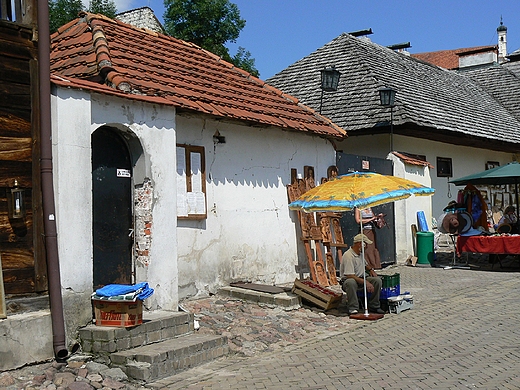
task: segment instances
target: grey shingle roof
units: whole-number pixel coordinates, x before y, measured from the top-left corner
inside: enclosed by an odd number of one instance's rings
[[[465,74],[446,70],[376,44],[365,38],[358,38],[343,34],[266,81],[297,98],[304,104],[319,110],[321,93],[320,84],[320,69],[333,65],[342,73],[338,92],[324,92],[322,113],[347,131],[350,135],[382,132],[383,126],[388,132],[389,109],[380,106],[378,89],[387,86],[397,90],[396,103],[394,110],[394,132],[463,145],[479,145],[501,150],[511,149],[520,145],[520,121],[501,104],[481,85]]]
[[[520,72],[519,64],[515,63],[498,65],[490,67],[476,69],[465,72],[470,78],[477,82],[487,90],[494,98],[497,101],[519,120],[520,120]]]

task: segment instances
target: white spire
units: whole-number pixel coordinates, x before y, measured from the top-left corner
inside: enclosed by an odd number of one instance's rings
[[[502,19],[502,15],[501,18],[500,25],[497,29],[498,41],[498,63],[502,63],[506,61],[507,49],[507,37],[506,39],[507,31],[507,27],[503,25]]]

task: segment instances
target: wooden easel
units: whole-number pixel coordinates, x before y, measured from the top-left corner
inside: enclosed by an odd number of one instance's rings
[[[304,243],[305,250],[309,266],[310,276],[312,281],[322,286],[337,285],[336,269],[330,248],[335,246],[338,233],[332,228],[333,222],[329,217],[321,218],[317,221],[314,213],[308,213],[297,211],[301,230],[301,238]],[[314,174],[314,167],[304,166],[304,179],[297,179],[297,169],[291,169],[291,184],[287,186],[288,191],[289,203],[295,200],[302,194],[315,187]],[[312,241],[314,245],[316,256],[313,255],[312,246]],[[343,240],[340,227],[339,235],[342,244]],[[339,217],[336,224],[339,228]],[[328,213],[315,213],[318,214],[330,214]]]
[[[336,266],[334,260],[334,252],[339,264],[342,258],[344,248],[348,248],[350,246],[344,243],[340,222],[341,214],[339,213],[317,213],[322,230],[323,238],[323,244],[326,250],[327,268],[330,273],[336,273]],[[338,279],[334,279],[336,282],[332,284],[337,284],[337,280]]]

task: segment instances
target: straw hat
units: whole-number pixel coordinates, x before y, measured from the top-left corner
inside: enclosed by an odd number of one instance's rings
[[[370,244],[374,243],[365,235],[360,233],[355,236],[353,240],[354,243],[360,242],[364,242],[370,245]]]
[[[438,227],[439,231],[446,234],[462,234],[468,231],[472,228],[473,223],[472,218],[470,214],[466,212],[459,212],[455,213],[447,213],[443,214],[438,218],[441,220],[441,224]]]

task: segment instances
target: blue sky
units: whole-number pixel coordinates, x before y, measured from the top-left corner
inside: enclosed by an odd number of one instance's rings
[[[370,0],[230,0],[238,6],[242,18],[246,20],[246,25],[236,43],[228,45],[231,55],[235,54],[238,46],[242,46],[252,54],[261,79],[266,79],[281,71],[296,61],[306,56],[343,33],[372,28],[373,34],[368,37],[374,42],[385,46],[410,41],[410,53],[416,53],[497,44],[497,29],[502,16],[504,25],[508,28],[507,41],[508,54],[520,48],[520,25],[515,25],[520,14],[520,0],[512,0]],[[144,6],[152,8],[161,22],[165,10],[163,0],[115,0],[119,12]]]

